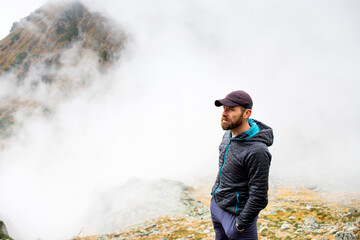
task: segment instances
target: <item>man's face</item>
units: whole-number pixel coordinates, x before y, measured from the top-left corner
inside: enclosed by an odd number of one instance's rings
[[[230,130],[234,129],[238,127],[243,123],[245,111],[243,112],[241,107],[239,106],[231,107],[223,106],[224,112],[223,110],[221,121],[221,126],[223,129],[224,130]]]

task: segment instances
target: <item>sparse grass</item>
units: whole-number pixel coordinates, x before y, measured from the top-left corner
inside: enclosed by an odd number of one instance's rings
[[[10,37],[11,39],[10,46],[14,44],[14,42],[18,40],[20,37],[21,32],[20,32],[16,34],[11,34]]]
[[[56,34],[60,35],[64,33],[65,33],[66,29],[66,28],[60,25],[58,25],[56,29]]]
[[[1,233],[0,231],[0,239],[3,240],[13,240],[13,238],[12,238],[6,234],[5,233]]]
[[[27,52],[25,51],[23,52],[22,52],[16,56],[15,60],[11,63],[11,67],[21,64],[23,61],[27,56]]]
[[[77,37],[79,32],[78,33],[77,21],[73,18],[71,18],[70,21],[70,25],[68,29],[66,29],[66,33],[58,40],[58,42],[69,41],[70,41],[75,37]]]
[[[0,130],[5,131],[3,130],[9,129],[7,128],[13,124],[13,116],[9,115],[8,116],[2,117],[0,120]]]
[[[100,56],[103,61],[108,61],[109,59],[109,55],[108,51],[104,49],[101,54],[101,56]]]
[[[59,35],[64,34],[61,38],[58,39],[58,42],[71,41],[73,38],[78,37],[79,31],[77,24],[79,17],[80,19],[83,15],[83,8],[81,4],[79,3],[74,3],[70,9],[66,12],[66,16],[63,20],[69,24],[69,27],[66,28],[62,26],[58,26],[55,32]]]

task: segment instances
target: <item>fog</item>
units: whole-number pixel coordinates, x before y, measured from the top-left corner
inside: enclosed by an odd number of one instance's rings
[[[214,107],[214,101],[234,90],[245,90],[252,96],[254,104],[252,117],[274,128],[275,141],[270,150],[273,156],[271,168],[271,183],[312,184],[331,191],[345,190],[360,191],[359,163],[356,150],[360,142],[358,125],[360,101],[358,95],[360,71],[360,30],[359,3],[355,1],[221,1],[132,1],[119,1],[107,0],[100,2],[87,0],[82,2],[89,8],[111,18],[123,29],[128,39],[119,61],[107,74],[89,72],[95,62],[89,59],[77,68],[69,66],[64,74],[75,79],[89,78],[91,87],[77,91],[65,99],[62,94],[44,87],[28,96],[55,109],[50,115],[18,113],[17,118],[23,120],[22,125],[0,154],[0,217],[7,225],[10,235],[17,239],[67,239],[81,232],[90,234],[117,230],[107,227],[94,230],[89,227],[103,222],[103,215],[93,215],[91,220],[87,217],[102,201],[94,203],[93,199],[101,199],[101,194],[118,186],[126,184],[131,178],[178,180],[190,185],[203,177],[209,177],[212,183],[216,176],[218,147],[223,132],[220,126],[221,108]],[[11,74],[0,77],[0,96],[3,102],[9,97],[22,97],[30,92],[28,85],[16,90],[11,83]],[[76,50],[75,45],[62,61],[67,61]],[[36,78],[38,72],[34,71],[27,79]],[[131,193],[125,191],[121,197],[126,199]],[[130,201],[122,202],[131,209]]]

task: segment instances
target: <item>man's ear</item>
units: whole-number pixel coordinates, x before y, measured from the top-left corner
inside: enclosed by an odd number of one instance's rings
[[[244,118],[248,118],[246,119],[250,118],[252,111],[251,109],[246,109],[245,111]]]

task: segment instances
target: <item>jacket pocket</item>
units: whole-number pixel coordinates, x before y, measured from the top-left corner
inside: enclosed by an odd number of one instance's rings
[[[239,193],[237,193],[236,196],[236,203],[235,210],[235,214],[237,214],[239,203]]]

